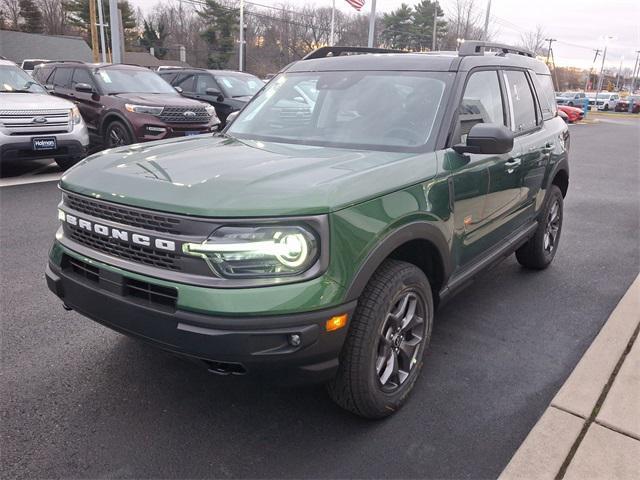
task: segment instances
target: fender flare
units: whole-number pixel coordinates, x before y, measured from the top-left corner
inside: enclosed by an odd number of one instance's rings
[[[556,176],[560,171],[564,171],[569,179],[569,165],[568,158],[565,156],[564,158],[555,164],[548,177],[545,183],[545,191],[548,191],[550,186],[551,186],[553,181]],[[546,197],[546,192],[545,195]]]
[[[345,301],[357,300],[374,273],[388,256],[400,246],[412,240],[427,240],[434,246],[439,257],[443,268],[443,286],[451,273],[450,249],[448,244],[440,230],[431,223],[426,221],[416,221],[404,225],[388,234],[371,250],[355,275],[348,288]]]

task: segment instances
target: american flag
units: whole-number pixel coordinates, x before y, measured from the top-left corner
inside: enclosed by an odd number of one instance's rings
[[[365,2],[365,0],[346,0],[350,5],[358,11],[360,11],[363,6],[364,6]]]

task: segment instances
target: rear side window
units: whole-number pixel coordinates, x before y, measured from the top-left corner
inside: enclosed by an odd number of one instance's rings
[[[507,90],[512,108],[512,115],[513,121],[512,130],[517,133],[523,132],[537,127],[536,112],[536,107],[530,86],[525,74],[523,71],[505,71],[504,73],[507,86]]]
[[[480,123],[494,123],[502,125],[506,125],[501,90],[497,71],[480,71],[472,73],[467,82],[461,103],[458,112],[458,120],[453,138],[453,143],[466,142],[466,136],[474,125]]]
[[[53,85],[57,87],[70,88],[72,69],[70,68],[56,68],[53,79]]]
[[[557,112],[557,108],[552,78],[551,75],[537,74],[536,77],[538,82],[539,92],[538,90],[540,104],[541,106],[543,119],[547,120],[556,116]]]

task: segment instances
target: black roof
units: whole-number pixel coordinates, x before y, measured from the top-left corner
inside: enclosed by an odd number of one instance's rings
[[[467,71],[477,67],[486,66],[527,68],[541,74],[549,74],[549,70],[545,63],[536,59],[531,52],[519,48],[485,42],[470,41],[458,52],[397,53],[379,49],[339,47],[324,47],[313,52],[303,59],[290,65],[285,71],[292,72],[369,70],[390,71]]]

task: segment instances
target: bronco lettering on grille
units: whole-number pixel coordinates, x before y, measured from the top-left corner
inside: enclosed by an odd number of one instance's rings
[[[64,222],[72,226],[96,233],[96,234],[125,242],[148,247],[152,246],[158,249],[172,252],[176,251],[176,245],[174,241],[160,238],[156,238],[141,234],[131,232],[92,222],[67,213],[59,209],[59,219]]]

